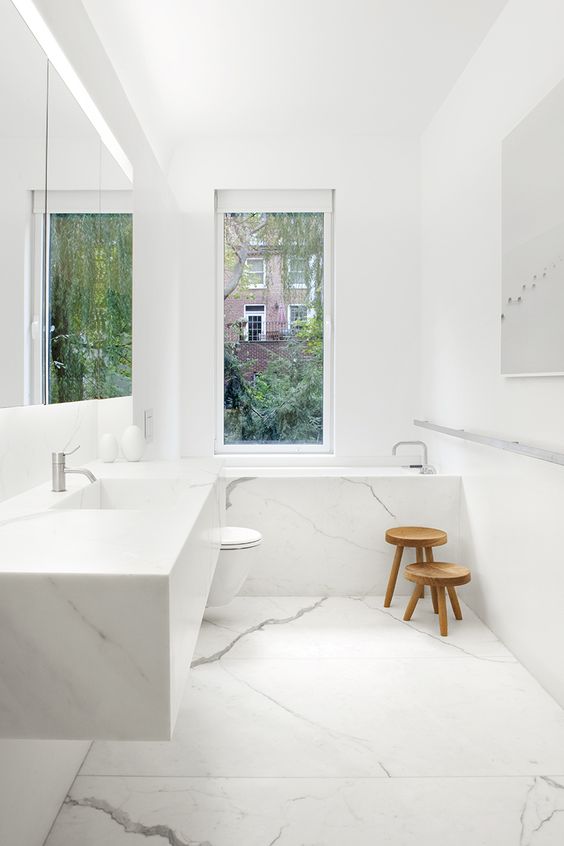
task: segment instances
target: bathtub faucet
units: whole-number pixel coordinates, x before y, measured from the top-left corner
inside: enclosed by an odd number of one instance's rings
[[[426,443],[418,440],[419,441],[401,441],[396,443],[392,448],[392,455],[397,456],[397,448],[404,445],[411,446],[419,446],[422,448],[423,458],[423,464],[412,464],[408,466],[414,469],[419,468],[421,474],[436,474],[436,468],[428,463],[428,452]]]

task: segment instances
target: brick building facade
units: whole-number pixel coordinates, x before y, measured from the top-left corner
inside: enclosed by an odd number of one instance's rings
[[[256,253],[247,259],[243,277],[238,287],[224,301],[224,337],[226,342],[236,343],[236,354],[240,361],[249,365],[245,374],[247,378],[263,371],[274,356],[284,356],[288,354],[288,340],[292,335],[296,322],[311,315],[308,268],[305,259],[288,259],[287,286],[282,281],[282,256],[264,255],[258,249]]]

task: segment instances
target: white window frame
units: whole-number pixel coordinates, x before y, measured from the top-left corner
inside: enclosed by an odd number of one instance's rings
[[[248,284],[248,289],[266,289],[266,261],[264,257],[258,256],[249,256],[247,260],[248,262],[253,261],[260,261],[262,264],[262,273],[260,274],[255,271],[251,271],[247,265],[246,269]],[[252,281],[252,276],[258,276],[261,275],[262,282],[258,283]]]
[[[334,388],[333,384],[334,364],[333,319],[334,289],[334,190],[262,190],[215,191],[216,229],[216,290],[217,294],[216,313],[216,422],[215,455],[298,455],[332,454],[334,450]],[[231,212],[261,212],[318,212],[324,214],[324,269],[323,292],[324,314],[323,355],[323,441],[319,444],[224,444],[224,375],[223,371],[224,351],[224,214]]]

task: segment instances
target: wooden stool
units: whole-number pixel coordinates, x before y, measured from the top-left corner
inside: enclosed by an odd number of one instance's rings
[[[416,585],[405,611],[404,620],[409,622],[426,585],[430,585],[435,605],[435,596],[438,606],[440,636],[448,636],[448,628],[445,592],[445,587],[448,592],[453,611],[456,619],[461,620],[462,614],[456,591],[455,586],[466,584],[471,580],[470,570],[466,568],[455,564],[443,562],[431,562],[424,564],[411,564],[406,567],[405,578]]]
[[[447,543],[447,533],[439,529],[423,527],[398,527],[387,530],[385,534],[385,541],[396,546],[396,550],[389,577],[384,603],[384,607],[390,607],[394,592],[404,548],[416,548],[416,562],[423,564],[423,550],[425,550],[425,558],[428,563],[434,561],[432,547],[443,545]]]

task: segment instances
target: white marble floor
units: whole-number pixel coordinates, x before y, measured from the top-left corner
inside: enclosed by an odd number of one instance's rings
[[[228,608],[208,611],[198,644],[197,653],[173,740],[169,743],[95,742],[56,820],[45,846],[161,846],[431,846],[564,846],[564,712],[467,607],[463,622],[451,621],[449,639],[440,638],[429,603],[419,604],[411,624],[402,623],[404,596],[384,611],[381,598],[240,597]]]

